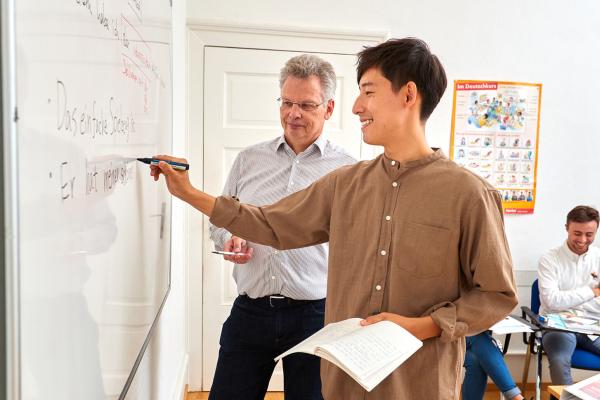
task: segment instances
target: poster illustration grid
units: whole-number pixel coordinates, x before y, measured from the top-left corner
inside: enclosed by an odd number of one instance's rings
[[[450,150],[450,158],[462,166],[477,174],[499,190],[502,200],[505,214],[533,214],[536,197],[536,186],[541,94],[542,84],[491,81],[457,80],[454,83],[454,93]]]

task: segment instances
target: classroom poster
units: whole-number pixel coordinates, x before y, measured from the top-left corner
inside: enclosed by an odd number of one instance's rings
[[[536,196],[537,154],[539,134],[541,92],[542,84],[489,81],[456,80],[454,84],[454,91],[450,151],[450,158],[460,165],[474,172],[498,189],[501,195],[504,212],[508,214],[533,214]]]

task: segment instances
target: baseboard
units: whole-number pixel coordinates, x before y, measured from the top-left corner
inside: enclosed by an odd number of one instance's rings
[[[188,368],[189,360],[187,352],[183,358],[178,372],[177,377],[171,398],[173,400],[178,400],[187,399],[188,387]]]

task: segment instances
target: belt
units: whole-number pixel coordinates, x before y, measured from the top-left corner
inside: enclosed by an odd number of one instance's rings
[[[254,299],[249,297],[246,295],[240,295],[240,297],[247,301],[257,304],[273,307],[284,306],[289,305],[289,306],[309,304],[315,302],[323,301],[325,299],[309,300],[300,300],[294,299],[277,294],[275,294]]]

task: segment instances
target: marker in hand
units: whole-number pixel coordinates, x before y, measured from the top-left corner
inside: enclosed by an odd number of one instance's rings
[[[168,164],[174,169],[182,171],[189,170],[189,164],[166,160],[162,160],[151,158],[137,158],[137,160],[146,164],[154,165],[158,165],[160,161],[163,161]]]

